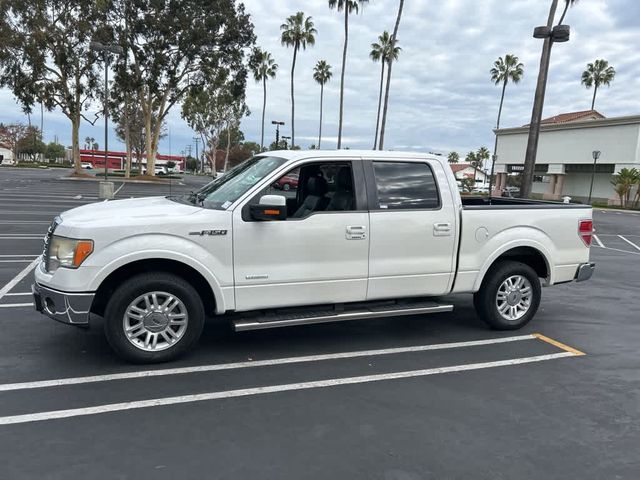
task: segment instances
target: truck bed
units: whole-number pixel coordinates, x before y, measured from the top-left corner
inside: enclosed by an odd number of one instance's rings
[[[470,196],[461,196],[462,205],[464,209],[471,209],[475,210],[482,209],[538,209],[561,208],[592,208],[588,205],[566,203],[553,201],[500,197]]]

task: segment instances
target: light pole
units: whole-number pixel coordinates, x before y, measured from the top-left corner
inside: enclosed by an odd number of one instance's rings
[[[588,200],[588,204],[591,204],[592,193],[596,168],[596,163],[599,158],[602,152],[595,150],[592,153],[593,161],[594,159],[591,179],[590,188]]]
[[[290,140],[291,138],[291,136],[282,136],[282,138],[285,143],[285,150],[289,149],[288,148],[288,144],[287,140]]]
[[[104,101],[103,109],[104,107],[104,117],[105,121],[104,126],[104,138],[105,136],[104,144],[105,154],[104,152],[105,166],[104,177],[106,182],[108,179],[108,97],[109,93],[108,84],[109,58],[108,53],[121,54],[125,51],[119,45],[113,44],[102,44],[101,42],[93,41],[90,44],[90,49],[96,51],[104,53],[105,70]]]
[[[285,122],[279,121],[271,121],[272,124],[276,125],[276,139],[275,143],[276,145],[276,149],[280,148],[279,147],[279,126],[284,126],[285,124]]]

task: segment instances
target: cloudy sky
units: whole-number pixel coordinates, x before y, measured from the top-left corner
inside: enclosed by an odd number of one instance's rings
[[[520,84],[507,87],[502,126],[518,126],[529,122],[542,41],[531,38],[533,27],[546,23],[550,0],[406,0],[398,37],[402,51],[399,61],[394,64],[386,145],[389,149],[446,152],[457,149],[462,155],[483,145],[490,147],[501,90],[490,82],[489,71],[496,57],[509,53],[516,54],[525,65],[525,76]],[[580,76],[587,63],[604,57],[617,69],[617,75],[612,87],[599,90],[596,108],[607,116],[640,114],[640,2],[636,0],[581,0],[569,13],[565,22],[571,25],[571,41],[554,46],[544,114],[549,116],[564,112],[589,109],[592,93],[580,85]],[[325,58],[333,67],[334,77],[325,89],[325,121],[323,131],[323,148],[334,148],[337,135],[340,67],[343,37],[342,15],[329,9],[325,0],[245,0],[246,9],[252,14],[258,45],[272,53],[280,68],[277,78],[268,84],[265,142],[274,140],[271,119],[287,122],[282,134],[290,134],[289,75],[292,51],[281,46],[279,26],[287,16],[300,10],[312,16],[317,30],[316,45],[299,54],[296,69],[296,140],[304,147],[317,142],[320,87],[312,80],[312,69],[317,60]],[[352,148],[371,148],[374,136],[380,65],[369,60],[370,45],[382,31],[393,29],[398,0],[371,0],[359,14],[351,18],[349,47],[346,74],[343,145]],[[195,135],[180,118],[178,108],[169,117],[169,135],[161,144],[161,152],[179,154]],[[262,87],[250,80],[246,99],[253,114],[243,121],[242,128],[247,139],[259,142],[262,101]],[[56,134],[63,144],[70,144],[70,127],[65,117],[55,111],[44,114],[45,141],[51,141]],[[24,119],[8,90],[0,90],[0,123]],[[81,138],[92,135],[103,145],[101,126],[92,127],[85,123],[81,129]],[[110,147],[124,148],[111,134]],[[40,122],[38,112],[32,121]]]

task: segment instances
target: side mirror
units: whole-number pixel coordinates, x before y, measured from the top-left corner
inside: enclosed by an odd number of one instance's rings
[[[278,220],[286,220],[287,214],[286,198],[281,195],[263,195],[260,199],[258,204],[250,205],[250,215],[252,219],[261,221]]]

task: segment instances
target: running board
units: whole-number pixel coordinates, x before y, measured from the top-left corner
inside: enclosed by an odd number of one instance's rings
[[[233,321],[235,331],[242,331],[312,324],[387,317],[440,313],[453,311],[453,305],[443,305],[432,302],[421,301],[406,304],[374,305],[368,307],[344,311],[331,310],[299,312],[295,313],[286,313],[238,318]]]

